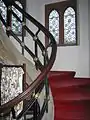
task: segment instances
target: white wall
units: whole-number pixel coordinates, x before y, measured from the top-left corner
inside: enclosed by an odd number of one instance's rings
[[[77,72],[77,76],[87,77],[90,76],[90,71],[89,67],[90,63],[90,58],[89,54],[90,48],[89,46],[90,42],[89,44],[90,36],[89,34],[90,30],[90,26],[88,26],[88,24],[90,20],[88,17],[88,1],[90,0],[78,0],[78,10],[79,8],[78,13],[78,37],[79,35],[78,40],[80,41],[80,45],[79,46],[63,47],[58,47],[57,55],[55,63],[52,69],[53,70],[75,70]],[[27,0],[27,12],[31,14],[34,17],[40,22],[44,25],[45,21],[45,10],[44,5],[49,3],[57,1],[56,2],[61,1],[59,0]]]
[[[88,11],[89,9],[88,14],[89,18],[88,22],[89,28],[88,35],[89,33],[89,77],[90,75],[90,1],[88,1],[88,9],[89,7]]]

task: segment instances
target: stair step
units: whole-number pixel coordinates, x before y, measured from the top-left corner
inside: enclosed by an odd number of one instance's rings
[[[58,80],[60,79],[56,80],[57,79],[53,80],[49,80],[50,85],[53,87],[58,87],[56,88],[64,87],[75,86],[86,85],[90,85],[90,79],[84,78],[86,79],[81,78],[83,79],[78,78],[80,79],[76,78],[74,78],[72,79],[66,78],[68,79]]]
[[[57,95],[64,93],[83,93],[81,94],[86,93],[90,93],[90,85],[84,85],[82,86],[76,86],[62,87],[59,88],[55,87],[53,89],[52,85],[51,88],[53,95],[59,94]]]
[[[86,100],[76,101],[72,100],[74,101],[59,101],[59,103],[56,101],[58,100],[54,101],[55,105],[53,106],[56,106],[58,109],[59,105],[68,106],[90,106],[90,100]]]
[[[82,118],[84,119],[80,118],[82,119],[78,118],[74,118],[70,119],[66,118],[67,119],[63,118],[56,118],[53,120],[90,120],[90,118]]]
[[[73,78],[75,76],[76,72],[74,71],[50,71],[48,74],[49,78],[55,77],[59,77],[57,76],[61,77],[59,78],[64,77],[65,78],[66,77],[70,77],[68,78],[72,77]]]
[[[55,120],[90,120],[89,118],[85,119],[73,119],[75,118],[70,119],[58,118],[54,119]]]
[[[59,104],[56,103],[54,106],[55,110],[59,110],[62,111],[60,110],[65,111],[71,110],[72,112],[73,110],[78,111],[85,111],[90,109],[90,102],[88,105],[87,103],[81,104],[77,104],[79,103],[75,104],[70,103],[68,104],[61,104],[63,103]]]
[[[90,115],[89,111],[81,111],[83,112],[75,111],[68,111],[56,110],[55,113],[55,118],[57,118],[62,119],[60,118],[70,119],[74,119],[72,118],[79,120],[77,119],[86,120],[86,119],[90,120]],[[56,119],[56,120],[57,120],[58,119]]]
[[[86,93],[85,91],[85,93],[76,92],[72,93],[64,93],[60,94],[62,93],[54,95],[54,99],[57,100],[61,101],[63,100],[67,101],[65,100],[69,101],[67,100],[74,101],[72,100],[77,101],[86,100],[90,100],[90,93]]]

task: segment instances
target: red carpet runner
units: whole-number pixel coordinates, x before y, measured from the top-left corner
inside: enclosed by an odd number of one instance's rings
[[[74,78],[75,73],[73,72],[50,72],[49,77],[49,81],[53,97],[54,101],[54,107],[55,111],[54,120],[90,120],[90,78]]]

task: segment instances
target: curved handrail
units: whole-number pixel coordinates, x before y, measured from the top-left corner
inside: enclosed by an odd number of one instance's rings
[[[23,15],[35,25],[50,39],[52,44],[52,46],[51,44],[52,50],[50,58],[48,62],[44,67],[39,75],[35,80],[36,81],[33,81],[29,87],[27,88],[29,89],[27,89],[22,93],[13,99],[6,103],[0,106],[0,113],[2,113],[6,111],[7,109],[11,108],[16,105],[21,101],[25,99],[27,99],[28,96],[32,95],[33,92],[42,81],[47,74],[50,70],[55,60],[56,56],[57,46],[54,38],[50,32],[42,25],[30,15],[27,13],[22,9],[14,2],[13,3],[13,7],[14,5],[16,9],[17,8],[22,14],[23,12]],[[37,62],[39,62],[38,60]]]

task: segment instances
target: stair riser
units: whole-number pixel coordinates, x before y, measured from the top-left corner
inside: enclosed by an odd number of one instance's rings
[[[61,111],[70,111],[68,110],[75,111],[85,111],[90,109],[90,105],[86,104],[80,105],[76,104],[78,105],[75,104],[75,105],[70,104],[68,105],[63,104],[65,105],[60,104],[56,105],[58,104],[55,104],[54,108]]]
[[[66,118],[68,119],[62,118],[54,118],[54,120],[90,120],[90,118],[86,118],[85,119],[83,118],[84,119],[80,118],[82,119],[78,118],[80,119],[75,118],[77,119],[74,118],[70,119]]]
[[[90,87],[89,86],[87,87],[88,86],[78,87],[79,86],[75,87],[77,86],[72,87],[68,87],[56,88],[52,88],[52,85],[51,88],[53,95],[56,95],[57,93],[57,95],[65,93],[90,93]]]
[[[49,82],[51,87],[52,86],[54,88],[67,87],[72,87],[77,86],[75,87],[80,86],[90,86],[90,79],[89,81],[85,80],[87,81],[83,80],[77,80],[79,81],[74,80],[70,81],[72,80],[57,80],[59,81],[55,80],[50,80]]]
[[[90,120],[90,114],[88,110],[88,112],[86,111],[78,112],[77,110],[76,112],[68,111],[67,112],[59,110],[60,111],[55,111],[55,118],[60,118],[69,119],[74,119],[72,118],[79,120],[77,119],[81,119],[84,120],[82,119],[86,120],[86,119]],[[57,120],[58,119],[56,119],[56,120]]]

